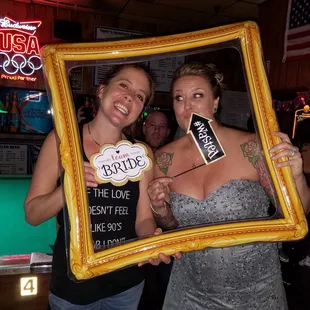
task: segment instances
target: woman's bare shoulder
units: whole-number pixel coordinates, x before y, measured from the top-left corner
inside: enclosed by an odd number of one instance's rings
[[[245,133],[241,135],[240,136],[239,144],[244,157],[245,158],[247,158],[251,163],[253,159],[257,160],[260,157],[261,151],[260,141],[255,133]]]
[[[258,139],[256,134],[238,130],[232,129],[229,128],[225,134],[225,145],[229,147],[229,148],[235,152],[243,154],[243,158],[246,159],[254,156],[256,158],[260,153],[260,148],[261,150],[259,139]]]
[[[243,132],[241,132],[239,136],[241,142],[246,143],[250,141],[252,141],[258,143],[257,136],[255,133]]]
[[[149,145],[145,142],[140,140],[135,139],[135,142],[140,144],[142,145],[147,149],[148,155],[152,157],[153,159],[153,151]]]
[[[168,152],[174,152],[179,151],[185,147],[188,142],[189,141],[187,136],[184,136],[167,144],[158,149],[155,154],[163,153]]]
[[[226,137],[231,141],[237,141],[235,142],[245,143],[249,141],[257,141],[257,138],[256,133],[253,133],[239,130],[235,129],[227,128],[227,133]]]
[[[59,143],[59,139],[57,134],[55,130],[56,129],[52,129],[47,135],[44,141],[43,146],[43,147],[48,148],[57,149],[57,144]]]
[[[176,164],[180,161],[180,157],[179,155],[184,153],[184,150],[186,146],[186,143],[188,143],[188,137],[183,137],[170,143],[162,147],[155,152],[155,164],[156,162],[155,174],[158,178],[158,176],[168,175],[168,169],[170,173],[174,168]]]

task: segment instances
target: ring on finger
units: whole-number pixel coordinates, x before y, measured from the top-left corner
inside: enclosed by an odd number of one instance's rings
[[[291,153],[290,157],[294,157],[296,154],[296,152],[294,148]]]

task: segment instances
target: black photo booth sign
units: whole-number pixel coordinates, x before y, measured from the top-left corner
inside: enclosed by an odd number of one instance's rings
[[[211,124],[212,120],[201,116],[197,114],[192,114],[189,128],[187,133],[191,133],[193,138],[203,157],[206,164],[209,164],[218,160],[226,156],[225,152],[220,142],[213,129]]]

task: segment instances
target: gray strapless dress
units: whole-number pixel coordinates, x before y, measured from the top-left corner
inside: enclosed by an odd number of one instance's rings
[[[246,310],[258,309],[263,310],[279,310],[288,309],[282,280],[277,247],[276,243],[253,243],[244,245],[222,248],[211,248],[201,251],[196,251],[183,254],[182,260],[175,260],[172,271],[167,291],[163,310],[215,310],[219,309]],[[171,192],[171,201],[174,215],[180,223],[180,227],[184,226],[225,221],[260,218],[268,216],[269,199],[258,182],[243,180],[232,180],[213,191],[203,201],[179,194]]]

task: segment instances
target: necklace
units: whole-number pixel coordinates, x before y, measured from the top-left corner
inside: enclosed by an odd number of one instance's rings
[[[88,132],[90,136],[94,143],[100,147],[102,146],[93,138],[93,137],[90,130],[90,126],[88,122]]]
[[[93,137],[90,130],[90,126],[88,122],[88,132],[90,136],[94,143],[100,147],[102,146],[93,138]],[[120,140],[122,140],[122,133],[120,133]]]

